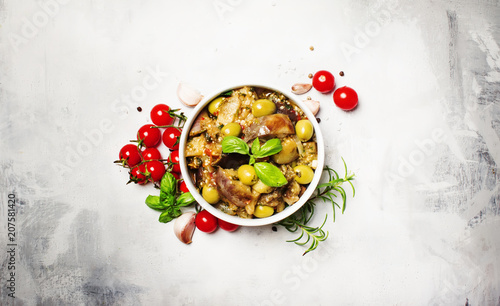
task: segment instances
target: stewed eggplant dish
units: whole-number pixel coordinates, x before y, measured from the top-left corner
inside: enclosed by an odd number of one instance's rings
[[[292,205],[298,201],[313,178],[317,164],[317,150],[316,135],[312,124],[301,109],[281,93],[264,88],[246,86],[223,93],[211,101],[199,114],[192,124],[186,146],[185,156],[192,181],[206,201],[225,213],[243,218],[264,218],[283,211],[287,206]]]

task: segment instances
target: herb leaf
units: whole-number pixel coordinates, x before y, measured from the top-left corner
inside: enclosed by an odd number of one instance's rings
[[[161,181],[160,185],[160,189],[162,193],[171,194],[175,194],[176,191],[177,181],[173,174],[169,172],[166,172]]]
[[[159,217],[159,222],[166,223],[167,223],[173,220],[173,217],[171,216],[169,211],[164,211]]]
[[[181,194],[176,200],[176,205],[180,207],[188,206],[188,205],[192,204],[195,200],[191,193],[189,192],[188,192]]]
[[[260,142],[258,136],[253,142],[251,148],[251,154],[255,156],[257,156],[260,152]]]
[[[173,206],[163,212],[159,217],[159,222],[166,223],[167,223],[180,216],[181,214],[182,216],[182,211],[177,207],[175,207]]]
[[[275,139],[268,140],[262,147],[261,146],[258,153],[254,153],[253,150],[253,145],[252,148],[252,154],[257,158],[261,158],[273,155],[279,153],[282,149],[281,141],[277,138],[273,138]]]
[[[178,194],[177,185],[177,181],[171,172],[166,172],[160,183],[160,195],[158,196],[149,195],[146,199],[145,203],[152,209],[157,210],[162,212],[159,218],[159,222],[167,223],[180,216],[182,213],[181,207],[187,206],[196,201],[190,192]]]
[[[275,166],[269,163],[265,162],[254,163],[254,167],[257,175],[262,182],[268,186],[273,187],[280,187],[288,183],[282,172]]]
[[[352,183],[355,175],[347,171],[347,167],[343,158],[342,159],[344,164],[345,174],[344,178],[340,177],[335,170],[327,166],[323,169],[328,175],[328,182],[318,185],[315,192],[297,212],[277,223],[277,224],[285,227],[290,232],[296,232],[300,229],[300,235],[295,239],[287,241],[292,242],[298,245],[305,245],[310,242],[309,248],[305,251],[303,255],[317,248],[319,243],[327,239],[328,233],[323,230],[327,216],[321,225],[317,227],[307,225],[314,215],[316,203],[319,200],[331,203],[333,208],[333,220],[335,223],[335,216],[337,207],[343,214],[346,207],[346,202],[347,198],[345,190],[340,186],[344,183],[349,183],[353,190],[353,198],[356,192]],[[337,198],[337,192],[342,200],[342,206],[334,200]]]
[[[156,210],[163,210],[165,207],[161,204],[160,199],[160,197],[158,196],[149,195],[146,199],[145,202],[149,208]]]
[[[220,96],[224,97],[228,97],[232,95],[233,91],[234,90],[230,90],[228,91],[227,91],[219,95]]]
[[[237,153],[242,154],[249,155],[249,148],[247,144],[241,139],[237,137],[233,136],[228,136],[223,139],[221,144],[223,153]]]
[[[162,192],[160,194],[160,203],[163,207],[164,209],[174,205],[175,199],[174,195],[173,194],[169,194]]]

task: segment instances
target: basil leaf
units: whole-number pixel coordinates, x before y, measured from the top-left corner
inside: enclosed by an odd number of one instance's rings
[[[164,208],[168,208],[174,205],[175,199],[174,195],[173,194],[169,194],[162,192],[160,194],[160,203]]]
[[[260,150],[260,142],[258,138],[258,136],[253,142],[251,147],[251,151],[252,155],[258,156],[257,155],[259,154]]]
[[[195,200],[191,193],[189,192],[188,192],[181,194],[176,200],[176,205],[180,207],[187,206],[193,203]]]
[[[262,182],[268,186],[273,187],[280,187],[288,183],[282,172],[275,166],[269,163],[265,162],[254,163],[254,168],[257,175]]]
[[[169,172],[166,172],[162,179],[160,185],[160,191],[166,194],[169,194],[174,195],[176,191],[177,181],[173,174]]]
[[[182,214],[182,212],[179,208],[173,207],[171,208],[173,209],[169,209],[163,212],[159,217],[159,222],[166,223],[167,223],[178,217]]]
[[[261,147],[258,153],[253,153],[253,150],[252,152],[255,156],[257,158],[261,158],[273,155],[279,153],[282,149],[281,141],[277,138],[268,141]]]
[[[145,202],[149,208],[156,210],[164,210],[165,208],[160,202],[160,197],[158,196],[149,195],[146,199]]]
[[[233,136],[228,136],[223,139],[221,144],[223,153],[236,153],[249,155],[249,148],[247,144],[241,139],[237,137]]]
[[[172,214],[176,218],[182,215],[182,210],[178,207],[174,207]]]
[[[166,211],[164,211],[159,217],[159,222],[166,223],[167,223],[173,220],[174,219],[170,214],[170,212]]]
[[[228,91],[227,91],[219,95],[220,96],[224,97],[228,97],[232,95],[233,91],[234,90],[230,90]]]

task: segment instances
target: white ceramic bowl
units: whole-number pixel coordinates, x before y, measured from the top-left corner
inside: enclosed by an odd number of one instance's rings
[[[318,160],[318,164],[312,181],[298,202],[286,207],[283,211],[266,218],[260,218],[246,219],[229,215],[219,210],[204,200],[200,193],[197,190],[190,178],[191,177],[187,166],[185,154],[186,144],[191,127],[201,110],[207,106],[211,101],[222,93],[226,92],[233,89],[237,89],[245,86],[266,88],[273,91],[277,91],[282,93],[291,101],[302,109],[308,118],[315,118],[311,111],[306,107],[302,101],[294,98],[294,96],[281,89],[272,87],[266,85],[250,84],[242,84],[221,89],[212,94],[206,96],[189,114],[181,135],[179,148],[180,166],[182,175],[185,180],[186,185],[198,203],[205,209],[218,218],[231,223],[243,226],[261,226],[275,223],[291,215],[301,208],[313,193],[320,180],[323,171],[324,163],[324,143],[321,131],[316,120],[310,120],[314,127],[317,142]]]

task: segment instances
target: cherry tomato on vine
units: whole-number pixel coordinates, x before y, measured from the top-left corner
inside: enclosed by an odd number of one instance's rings
[[[195,224],[197,228],[201,231],[208,233],[212,233],[213,232],[217,229],[218,225],[218,221],[216,217],[212,215],[207,211],[206,210],[202,210],[196,215],[195,220]]]
[[[227,222],[221,219],[219,219],[218,222],[219,227],[224,230],[227,231],[232,232],[238,229],[239,227],[238,225]]]
[[[171,173],[175,178],[176,180],[180,180],[180,173],[172,172]]]
[[[152,108],[150,116],[151,116],[151,119],[155,125],[160,126],[171,125],[175,119],[167,112],[171,109],[168,105],[164,104],[158,104]]]
[[[358,96],[356,92],[356,91],[349,87],[346,86],[338,88],[334,93],[333,96],[334,103],[340,108],[347,111],[353,109],[357,106],[358,102]]]
[[[335,85],[335,79],[333,75],[329,72],[324,70],[320,70],[314,74],[312,83],[314,88],[318,91],[322,93],[326,93],[330,92],[334,89]]]
[[[154,148],[147,148],[141,152],[143,162],[144,161],[159,160],[163,159],[162,158],[161,154],[158,149]]]
[[[155,125],[150,124],[146,124],[139,129],[137,135],[137,139],[139,142],[140,147],[142,145],[148,148],[152,147],[156,147],[159,143],[160,142],[161,134],[160,130],[157,128],[151,128]]]
[[[173,163],[172,172],[180,173],[179,156],[179,151],[177,150],[171,152],[167,162]]]
[[[189,192],[189,191],[184,181],[183,181],[180,183],[179,190],[184,193]]]
[[[144,184],[148,183],[148,180],[146,176],[145,175],[146,169],[145,164],[140,164],[131,169],[130,174],[130,179],[129,183],[132,182],[136,183],[137,184]]]
[[[126,144],[120,151],[119,156],[120,162],[123,166],[127,166],[131,168],[132,168],[141,162],[141,156],[140,154],[137,146],[132,144]]]
[[[163,133],[163,143],[171,150],[178,150],[179,146],[179,142],[181,133],[181,129],[179,128],[171,127],[167,127]]]
[[[152,181],[157,182],[161,181],[161,180],[165,173],[166,172],[165,165],[161,162],[157,160],[153,160],[146,163],[146,170],[149,177]]]

